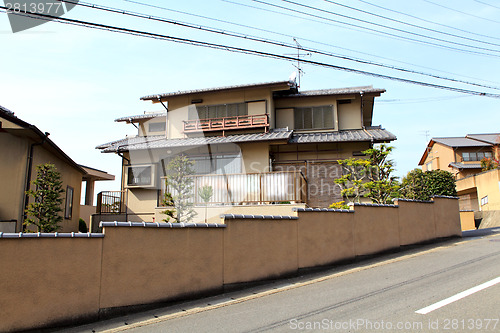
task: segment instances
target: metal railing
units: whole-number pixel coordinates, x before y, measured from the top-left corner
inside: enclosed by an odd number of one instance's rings
[[[97,214],[121,214],[126,213],[127,208],[126,205],[126,191],[105,191],[98,193],[97,200]]]
[[[207,131],[221,131],[235,129],[242,129],[260,127],[269,128],[269,117],[267,113],[262,115],[249,115],[229,117],[206,119],[197,119],[184,121],[184,127],[183,129],[185,133]]]
[[[306,201],[307,195],[307,186],[305,176],[299,171],[279,171],[275,172],[242,174],[215,174],[190,176],[193,180],[192,192],[190,201],[195,205],[216,204],[226,204],[271,203],[290,202],[301,203]],[[211,186],[214,194],[206,204],[199,195],[199,189],[205,186]],[[166,189],[166,177],[162,177],[162,184],[160,202],[166,191],[174,195],[172,188]]]

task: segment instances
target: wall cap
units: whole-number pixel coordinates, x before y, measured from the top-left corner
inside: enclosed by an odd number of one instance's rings
[[[351,203],[348,205],[358,206],[375,207],[383,207],[398,208],[398,206],[393,204],[383,204],[365,203],[355,203],[351,204]]]
[[[439,198],[454,199],[458,200],[460,198],[457,196],[453,196],[437,195],[433,195],[432,198]]]
[[[225,224],[207,223],[186,223],[182,222],[178,223],[164,222],[116,222],[118,221],[110,222],[106,222],[100,221],[100,227],[133,227],[156,228],[223,228],[227,226]]]
[[[220,217],[226,219],[258,219],[265,220],[263,219],[280,220],[295,220],[299,218],[296,216],[276,215],[253,215],[233,214],[221,214]]]
[[[396,201],[408,202],[425,203],[433,203],[433,201],[431,200],[419,200],[413,199],[399,198],[395,198],[391,201],[395,202]]]
[[[103,238],[105,234],[99,233],[77,233],[73,232],[69,233],[57,233],[59,232],[51,233],[21,233],[23,232],[17,233],[8,233],[0,232],[0,238],[58,238]]]
[[[344,209],[323,208],[305,208],[295,207],[291,210],[298,212],[331,212],[350,213],[354,213],[354,210]]]
[[[458,212],[474,212],[474,210],[461,210]]]

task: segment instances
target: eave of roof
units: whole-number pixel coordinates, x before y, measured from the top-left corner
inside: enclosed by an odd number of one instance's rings
[[[465,163],[453,162],[449,164],[449,166],[458,169],[482,169],[482,167],[480,163]]]
[[[296,82],[288,80],[286,81],[277,81],[261,83],[240,85],[227,86],[211,88],[199,89],[182,91],[144,96],[139,99],[144,100],[157,100],[161,98],[201,93],[222,91],[243,89],[250,88],[269,87],[286,85],[291,88],[296,88]]]
[[[131,123],[136,122],[140,120],[151,119],[158,117],[163,117],[167,115],[167,113],[165,112],[160,112],[158,113],[147,113],[140,115],[130,116],[118,118],[113,121],[118,122],[124,122]]]
[[[163,136],[147,137],[137,137],[115,141],[106,145],[101,145],[96,148],[99,149],[106,153],[111,152],[119,152],[135,150],[183,147],[193,147],[205,145],[251,142],[272,141],[280,140],[287,141],[290,137],[293,131],[276,131],[272,132],[266,133],[242,134],[223,136],[187,138],[171,139],[167,139]]]
[[[96,148],[101,150],[105,153],[147,149],[182,147],[188,147],[232,143],[258,142],[265,141],[274,141],[281,140],[290,143],[316,143],[355,142],[369,142],[378,143],[396,140],[396,136],[390,132],[379,127],[372,127],[372,128],[323,133],[295,133],[291,130],[283,131],[275,131],[267,133],[241,134],[225,136],[188,138],[171,139],[167,139],[163,136],[126,138],[100,145]]]
[[[5,111],[4,108],[0,110],[0,116],[17,125],[24,128],[24,129],[34,133],[40,138],[41,142],[48,144],[52,149],[71,165],[79,171],[84,175],[88,173],[79,165],[75,162],[61,149],[49,138],[47,134],[42,132],[35,126],[24,121],[20,119],[16,116],[9,110]]]
[[[500,133],[486,133],[482,134],[467,134],[466,137],[475,140],[487,143],[494,145],[500,145]]]
[[[367,94],[380,94],[385,92],[385,89],[373,88],[373,86],[362,86],[358,87],[353,87],[330,89],[313,90],[307,91],[302,91],[295,94],[291,94],[279,96],[276,98],[300,97],[328,96],[339,95],[343,95],[362,94],[360,93]]]
[[[311,133],[294,133],[289,143],[324,143],[347,142],[369,142],[378,143],[389,142],[397,139],[395,135],[388,131],[379,127],[371,127],[371,128],[352,130],[347,130],[331,132]]]

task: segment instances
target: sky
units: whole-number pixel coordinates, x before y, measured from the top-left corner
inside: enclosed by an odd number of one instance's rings
[[[141,114],[145,111],[162,111],[162,106],[139,100],[144,95],[223,86],[286,80],[295,69],[296,62],[202,47],[54,22],[49,22],[24,31],[13,33],[7,15],[0,12],[1,69],[0,104],[43,131],[77,163],[103,170],[120,178],[120,157],[114,154],[103,154],[95,149],[97,145],[137,134],[133,126],[113,121],[120,117]],[[419,0],[405,1],[383,0],[311,0],[307,1],[281,0],[187,0],[183,1],[111,0],[94,4],[172,21],[183,22],[216,30],[252,36],[293,46],[295,38],[303,48],[430,74],[456,80],[450,81],[357,62],[301,50],[304,60],[487,94],[500,94],[500,4],[493,0]],[[301,91],[308,90],[372,85],[387,91],[375,100],[373,125],[380,125],[397,136],[392,157],[396,164],[396,175],[402,177],[417,166],[430,138],[482,133],[500,132],[500,99],[423,86],[367,75],[302,63]],[[226,45],[293,57],[297,49],[250,41],[167,23],[77,5],[62,17],[193,40]],[[119,190],[119,181],[96,183],[96,191]]]

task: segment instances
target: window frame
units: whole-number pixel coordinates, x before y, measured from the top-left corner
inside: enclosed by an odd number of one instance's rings
[[[303,130],[307,131],[314,130],[335,130],[335,122],[334,109],[333,105],[322,105],[320,106],[296,107],[293,108],[294,123],[293,121],[295,131],[296,130]],[[323,125],[319,127],[314,127],[317,122],[314,117],[317,117],[319,109],[321,112],[321,119],[319,123]],[[330,118],[332,124],[326,124],[325,119]],[[325,114],[325,110],[330,111],[330,116],[327,111]],[[306,120],[306,117],[311,118]]]
[[[155,187],[156,183],[155,179],[156,171],[156,165],[154,164],[138,164],[136,165],[130,165],[126,167],[126,172],[125,187],[128,188],[150,188]],[[139,173],[139,175],[143,172],[149,168],[149,173],[150,179],[149,183],[143,182],[139,183],[133,182],[135,183],[130,183],[130,170],[133,170],[135,169],[133,168],[142,168],[146,169]],[[133,171],[132,172],[132,176],[134,175]]]
[[[74,192],[74,188],[71,186],[67,185],[66,190],[65,208],[64,217],[66,219],[72,219],[73,213],[73,208]]]

